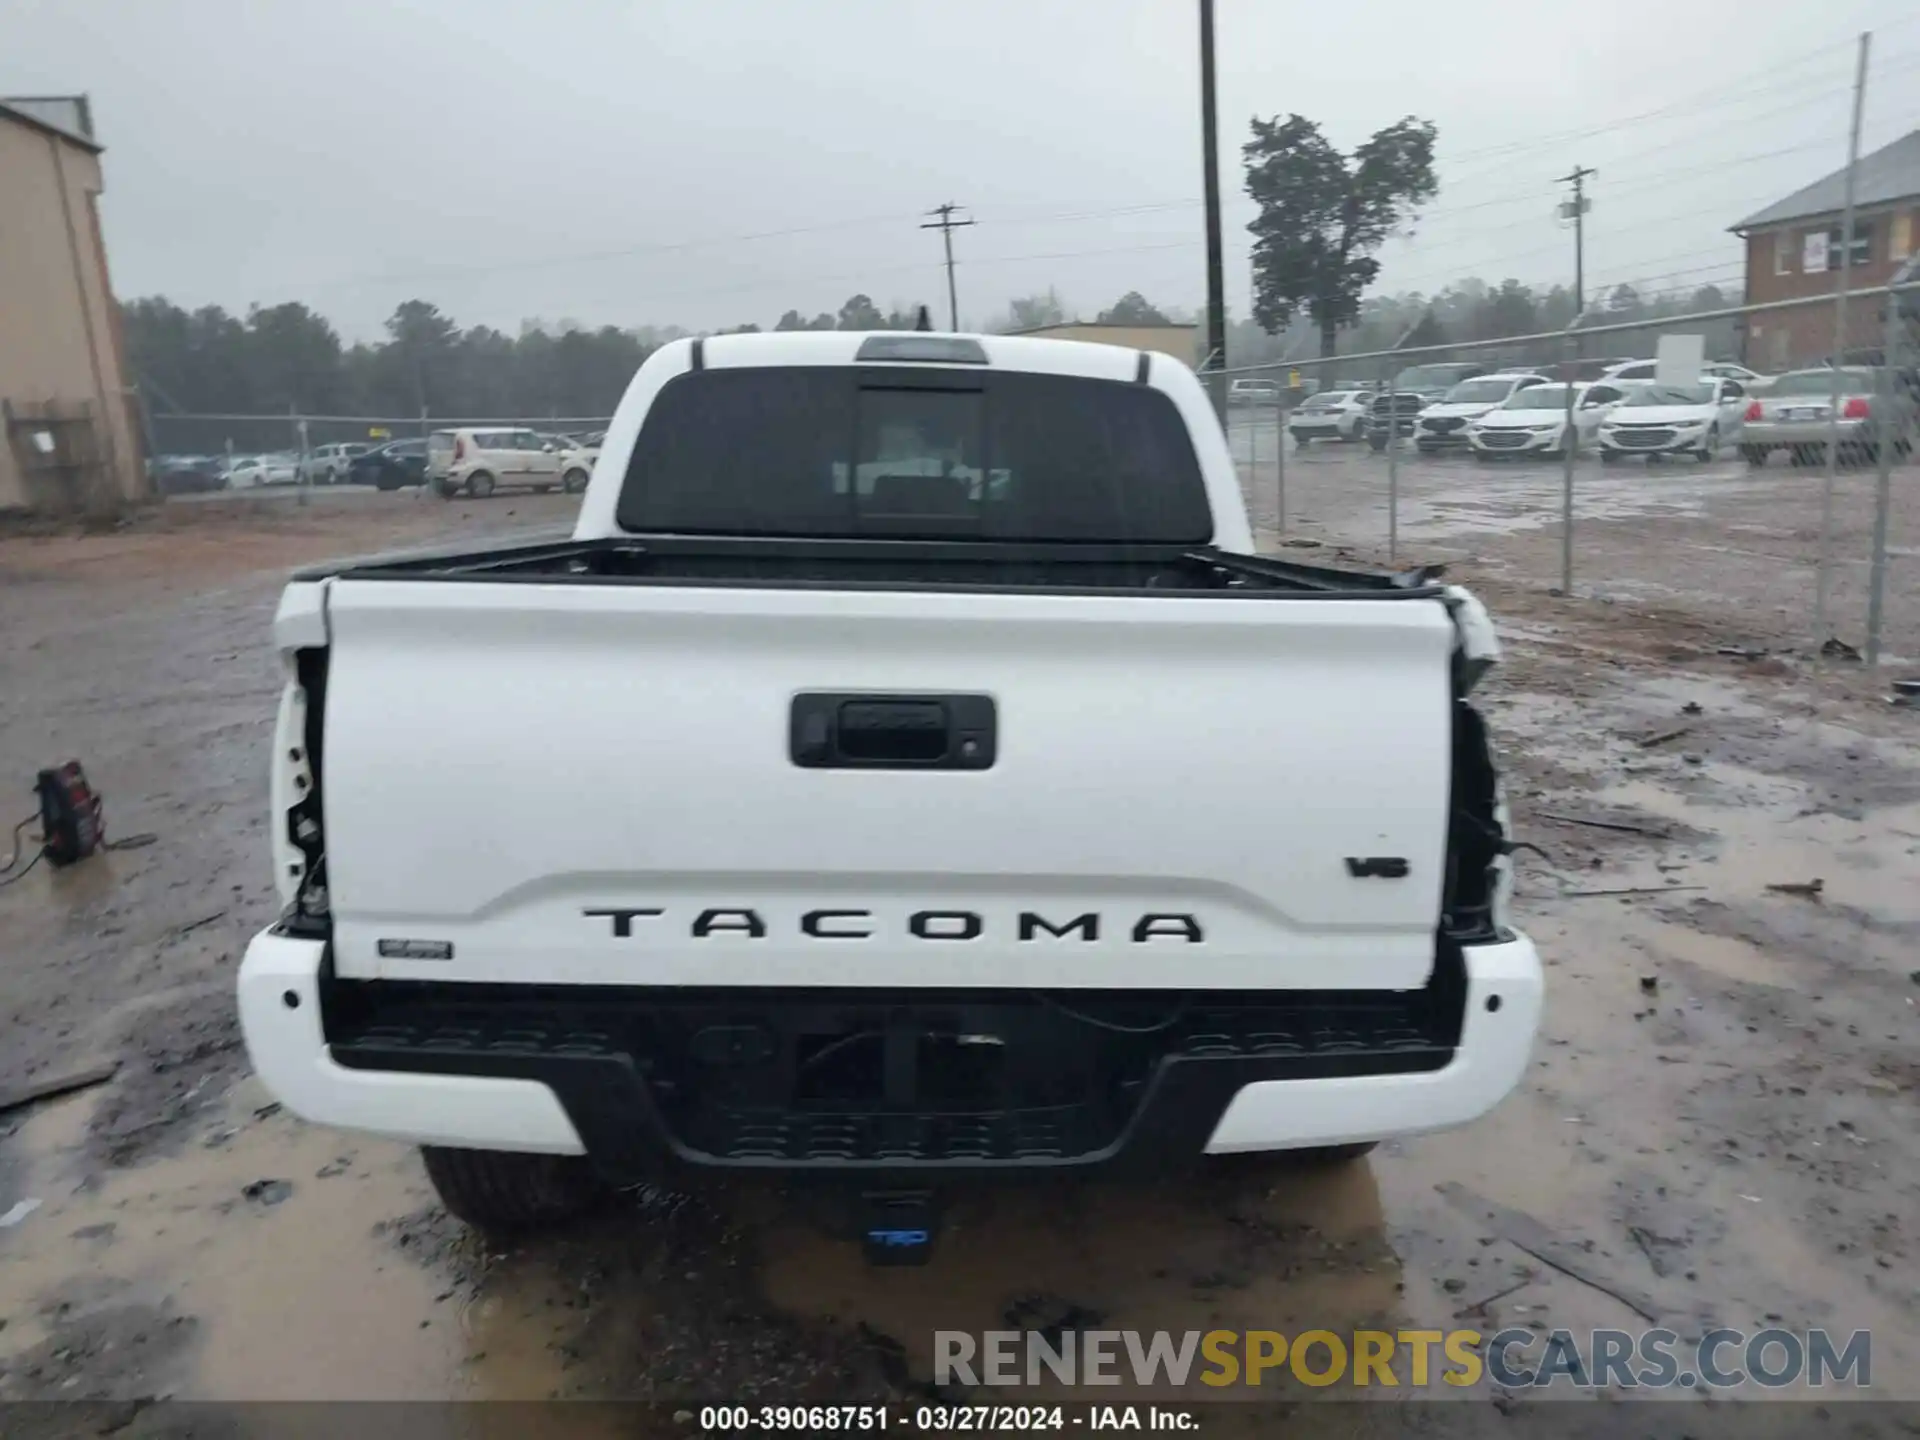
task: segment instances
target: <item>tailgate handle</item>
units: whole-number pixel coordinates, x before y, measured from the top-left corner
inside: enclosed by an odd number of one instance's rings
[[[807,768],[977,770],[993,766],[997,747],[997,719],[994,699],[983,695],[885,695],[811,691],[793,697],[790,719],[790,756],[795,765]]]

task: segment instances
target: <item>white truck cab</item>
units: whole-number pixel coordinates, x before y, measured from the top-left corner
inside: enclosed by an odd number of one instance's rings
[[[1468,696],[1499,650],[1479,602],[1427,573],[1388,575],[1258,557],[1224,433],[1192,371],[1164,355],[1034,337],[777,332],[673,342],[641,366],[611,423],[570,540],[316,569],[292,580],[274,628],[287,675],[275,742],[271,832],[285,914],[251,943],[238,984],[247,1049],[269,1090],[310,1121],[416,1141],[450,1210],[495,1231],[556,1219],[596,1194],[688,1171],[826,1179],[874,1202],[869,1249],[925,1248],[944,1186],[1035,1171],[1156,1173],[1221,1152],[1311,1148],[1349,1154],[1385,1136],[1458,1125],[1491,1109],[1524,1074],[1541,1007],[1541,965],[1507,914],[1510,846],[1485,729]]]

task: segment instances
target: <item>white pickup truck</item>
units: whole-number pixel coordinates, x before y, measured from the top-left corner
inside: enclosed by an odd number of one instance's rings
[[[944,1186],[1014,1172],[1150,1172],[1222,1152],[1308,1148],[1349,1155],[1380,1138],[1471,1121],[1508,1094],[1525,1071],[1541,1007],[1541,966],[1506,914],[1511,848],[1483,724],[1466,697],[1498,651],[1482,605],[1427,573],[1390,575],[1257,558],[1227,441],[1193,372],[1164,356],[1072,341],[936,334],[781,333],[674,342],[643,364],[614,417],[570,541],[349,564],[295,576],[274,621],[286,673],[271,782],[273,859],[286,911],[249,945],[237,991],[249,1056],[270,1091],[309,1121],[416,1142],[449,1210],[492,1231],[555,1220],[608,1190],[696,1171],[826,1176],[871,1201],[870,1252],[924,1251]]]

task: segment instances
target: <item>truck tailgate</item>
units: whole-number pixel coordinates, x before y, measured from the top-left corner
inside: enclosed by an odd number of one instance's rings
[[[1068,594],[339,579],[329,582],[323,790],[336,971],[343,977],[611,985],[1325,989],[1420,987],[1433,965],[1449,810],[1452,619],[1439,600]],[[792,702],[802,692],[984,694],[997,708],[997,750],[990,768],[923,771],[803,768],[789,753]]]

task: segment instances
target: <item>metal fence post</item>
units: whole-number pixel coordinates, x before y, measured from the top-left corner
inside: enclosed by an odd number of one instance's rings
[[[1875,505],[1870,569],[1865,658],[1868,667],[1878,667],[1881,658],[1890,515],[1891,471],[1899,436],[1890,429],[1895,419],[1895,386],[1906,347],[1902,343],[1904,332],[1901,291],[1891,289],[1885,300],[1886,310],[1882,362],[1875,402],[1877,444]],[[1920,276],[1920,255],[1914,256],[1891,277],[1889,287],[1907,284]]]
[[[1831,587],[1833,533],[1839,445],[1839,411],[1847,344],[1847,318],[1855,224],[1856,180],[1864,98],[1871,39],[1870,31],[1861,34],[1854,91],[1848,160],[1845,172],[1843,217],[1835,300],[1835,335],[1829,410],[1829,427],[1822,501],[1821,541],[1817,564],[1814,642],[1822,646],[1830,636],[1829,608]]]
[[[1561,589],[1563,595],[1571,597],[1573,590],[1574,474],[1577,437],[1575,410],[1576,340],[1570,328],[1565,340],[1564,389],[1565,399],[1562,447],[1563,453]]]
[[[1246,492],[1250,497],[1257,483],[1259,454],[1258,435],[1259,416],[1257,405],[1251,405],[1247,421],[1248,443],[1248,481]],[[1250,518],[1252,511],[1251,500],[1249,497],[1248,508]]]
[[[1387,381],[1387,420],[1388,424],[1386,441],[1389,476],[1388,507],[1389,511],[1388,540],[1389,562],[1397,561],[1398,501],[1398,473],[1397,458],[1398,442],[1397,377],[1389,367]]]
[[[1277,387],[1275,412],[1276,426],[1276,538],[1284,537],[1286,525],[1286,479],[1285,456],[1287,434],[1286,417],[1286,396],[1284,387]]]
[[[298,440],[298,468],[296,480],[297,499],[299,506],[304,507],[309,503],[310,465],[310,442],[308,421],[303,417],[296,420]]]

